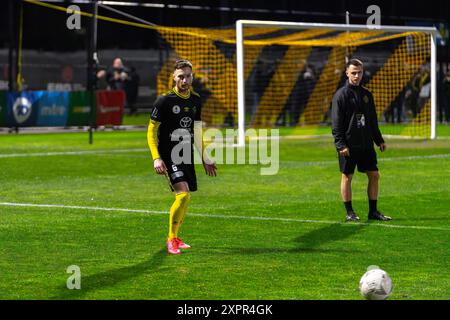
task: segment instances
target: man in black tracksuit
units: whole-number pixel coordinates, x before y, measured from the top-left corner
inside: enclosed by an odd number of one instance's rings
[[[379,184],[379,174],[377,164],[377,156],[374,147],[374,142],[382,152],[387,149],[378,125],[376,110],[373,97],[370,91],[360,85],[363,73],[363,63],[357,59],[351,59],[347,65],[346,73],[348,80],[345,85],[335,93],[332,103],[332,131],[335,141],[335,145],[338,152],[340,169],[342,174],[341,183],[341,193],[347,213],[346,221],[358,221],[359,217],[352,208],[352,178],[357,165],[359,172],[364,172],[368,175],[369,219],[386,221],[392,219],[377,210],[377,203]]]

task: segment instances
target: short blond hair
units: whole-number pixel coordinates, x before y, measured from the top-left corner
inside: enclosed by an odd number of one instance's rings
[[[177,60],[174,65],[174,71],[179,69],[183,69],[183,68],[187,67],[191,68],[191,70],[193,69],[192,64],[189,60],[183,59],[179,59],[181,60]]]

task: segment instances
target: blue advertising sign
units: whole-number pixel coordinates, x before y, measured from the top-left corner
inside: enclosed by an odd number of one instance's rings
[[[7,126],[14,127],[19,127],[34,126],[36,122],[38,107],[38,101],[40,96],[42,92],[23,92],[19,93],[7,93],[7,106],[6,117],[5,122]]]
[[[38,91],[39,97],[38,103],[37,126],[66,126],[69,112],[69,92],[60,92]]]

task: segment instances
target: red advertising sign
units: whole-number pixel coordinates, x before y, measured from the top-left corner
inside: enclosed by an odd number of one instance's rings
[[[97,104],[96,121],[96,125],[100,126],[103,125],[121,125],[125,102],[126,97],[125,92],[120,90],[114,91],[101,90],[96,92],[96,100]]]

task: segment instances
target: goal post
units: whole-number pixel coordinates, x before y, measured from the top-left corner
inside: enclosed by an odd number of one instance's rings
[[[436,139],[436,109],[437,103],[436,80],[436,42],[437,28],[431,27],[385,26],[289,22],[248,20],[237,20],[236,25],[236,49],[238,140],[239,145],[245,145],[245,125],[265,127],[276,126],[279,120],[288,104],[303,104],[300,111],[290,114],[291,125],[319,124],[328,110],[332,95],[342,83],[345,68],[345,54],[349,51],[351,56],[358,53],[363,60],[366,52],[373,58],[373,66],[370,81],[365,85],[374,93],[379,119],[394,107],[402,108],[407,98],[413,104],[412,113],[403,126],[390,126],[396,135],[418,136]],[[249,117],[248,109],[247,85],[253,85],[246,70],[246,50],[252,46],[265,49],[269,64],[277,64],[272,73],[268,74],[259,88],[260,96],[256,96],[254,106]],[[294,100],[295,90],[305,87],[305,83],[299,83],[300,76],[304,73],[308,59],[316,59],[320,69],[315,80],[305,92],[308,97]],[[267,33],[250,33],[247,37],[245,30],[250,28],[267,28]],[[415,88],[414,82],[416,77],[421,86],[429,82],[428,94],[426,88],[420,92],[420,88]],[[328,61],[320,62],[321,55]],[[256,60],[254,53],[250,59]],[[394,124],[394,113],[391,120]],[[257,76],[251,79],[259,80]]]

